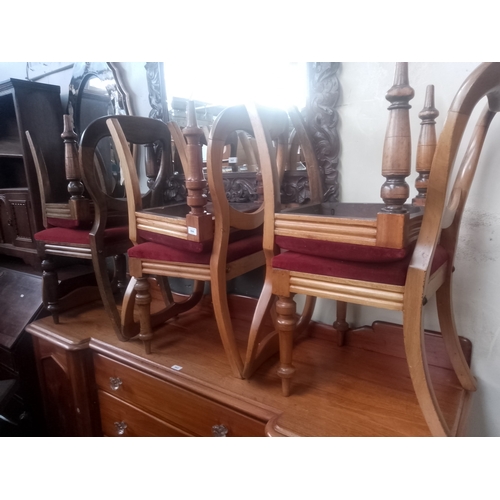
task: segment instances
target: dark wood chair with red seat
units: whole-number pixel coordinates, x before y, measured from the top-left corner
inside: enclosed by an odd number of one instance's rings
[[[110,136],[106,123],[107,116],[93,121],[83,133],[80,143],[79,157],[75,157],[76,149],[72,148],[66,156],[66,161],[71,164],[84,182],[79,190],[78,201],[83,201],[83,184],[89,196],[88,201],[92,218],[86,217],[82,220],[74,217],[49,217],[49,211],[45,219],[45,229],[35,235],[44,270],[43,285],[45,306],[51,313],[55,322],[59,322],[59,313],[65,310],[90,301],[101,299],[110,317],[117,335],[122,340],[128,340],[122,333],[117,293],[126,286],[126,266],[125,253],[132,244],[129,238],[127,204],[126,200],[112,197],[116,184],[111,165],[104,164],[95,152],[102,139]],[[56,267],[49,257],[60,256],[92,260],[95,275],[93,288],[86,287],[86,283],[79,280],[76,284],[76,289],[67,294],[59,285]],[[44,178],[44,166],[43,159],[37,152],[35,145],[31,142],[32,147],[40,173],[40,178]],[[165,180],[166,166],[159,171],[154,187],[159,185]],[[108,257],[115,257],[115,273],[111,278],[108,267]],[[163,145],[170,151],[170,137],[167,130]],[[50,200],[50,195],[41,183],[43,199]],[[118,116],[118,120],[128,121],[128,116]],[[151,197],[153,192],[161,192],[160,188],[147,193]],[[158,167],[153,167],[158,173]],[[160,139],[155,135],[154,140]]]
[[[441,331],[451,362],[463,391],[463,402],[477,387],[462,349],[453,320],[451,289],[452,272],[461,216],[487,129],[492,118],[500,109],[500,63],[485,63],[472,73],[459,90],[452,104],[432,158],[424,211],[418,216],[421,221],[412,225],[411,208],[405,214],[402,209],[407,190],[403,184],[409,161],[408,99],[413,94],[405,77],[406,67],[398,65],[396,85],[390,92],[392,113],[386,141],[384,164],[397,166],[395,172],[384,171],[388,181],[381,191],[387,198],[386,209],[373,217],[357,219],[341,215],[276,214],[273,221],[275,238],[267,244],[280,244],[282,252],[273,258],[270,276],[273,292],[279,297],[276,308],[280,339],[280,367],[277,373],[281,376],[284,396],[293,393],[293,346],[295,335],[295,304],[292,298],[294,294],[312,295],[352,303],[403,311],[403,333],[409,372],[420,408],[432,434],[436,436],[456,435],[459,420],[446,421],[436,396],[426,359],[422,318],[424,305],[432,295],[436,294]],[[464,130],[475,106],[487,94],[489,104],[478,122],[447,205],[446,196],[450,174]],[[376,245],[381,226],[376,225],[378,214],[383,219],[394,214],[388,227],[393,229],[386,240],[396,242],[390,246]],[[282,230],[292,224],[300,230],[286,236]],[[275,203],[269,186],[265,200],[270,205]],[[370,231],[366,230],[368,220],[372,221]],[[281,223],[289,220],[288,226]]]
[[[61,264],[67,264],[67,257],[87,260],[88,256],[74,255],[78,250],[66,244],[66,240],[70,241],[75,238],[64,233],[68,231],[74,235],[76,231],[82,230],[83,234],[87,233],[92,225],[93,213],[93,206],[91,200],[83,195],[84,191],[78,160],[76,135],[72,129],[72,123],[70,115],[64,115],[64,131],[61,137],[64,139],[66,180],[68,184],[67,199],[59,199],[54,196],[51,183],[47,171],[45,160],[37,144],[37,138],[32,136],[29,129],[26,134],[34,162],[38,180],[40,192],[43,223],[45,230],[39,233],[38,237],[47,236],[49,246],[46,253],[45,240],[41,240],[37,245],[38,253],[42,261],[43,279],[43,302],[45,307],[52,315],[54,322],[59,323],[59,313],[80,304],[99,299],[94,273],[89,272],[81,274],[75,277],[60,283],[56,269]]]

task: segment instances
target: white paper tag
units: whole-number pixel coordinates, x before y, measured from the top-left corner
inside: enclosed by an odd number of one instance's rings
[[[173,365],[171,368],[177,371],[183,370],[182,369],[183,367],[178,365]]]
[[[194,227],[188,226],[188,234],[197,236],[197,229]]]
[[[237,157],[229,157],[228,159],[228,163],[231,164],[236,164],[237,162]]]

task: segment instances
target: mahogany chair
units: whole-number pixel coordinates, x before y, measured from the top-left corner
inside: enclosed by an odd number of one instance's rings
[[[55,323],[59,323],[59,313],[81,304],[99,299],[95,276],[89,273],[59,283],[57,268],[62,258],[89,259],[88,255],[84,255],[85,251],[75,246],[74,240],[77,234],[88,234],[93,218],[93,206],[91,200],[85,196],[78,161],[76,134],[72,130],[72,123],[70,115],[64,115],[64,131],[62,135],[65,145],[65,159],[66,179],[69,183],[68,188],[68,198],[59,200],[54,195],[43,155],[30,131],[25,131],[34,161],[39,185],[44,230],[35,235],[38,253],[42,261],[43,278],[42,293],[44,307],[52,316]]]
[[[64,205],[57,207],[50,203],[50,187],[42,182],[45,177],[43,159],[32,140],[30,142],[39,174],[42,197],[45,202],[44,222],[46,229],[35,234],[39,254],[42,259],[44,304],[56,323],[59,321],[59,313],[65,310],[90,301],[101,299],[120,340],[129,339],[122,332],[117,293],[123,291],[126,285],[126,251],[132,245],[129,238],[127,204],[126,200],[114,198],[112,193],[116,191],[116,181],[111,165],[103,163],[96,152],[101,140],[110,136],[106,123],[106,116],[93,121],[82,134],[78,157],[74,143],[67,149],[66,162],[71,165],[75,172],[72,176],[74,184],[79,184],[78,195],[68,204],[86,203],[87,209],[85,218],[80,219]],[[88,288],[89,283],[77,281],[75,288],[68,293],[59,284],[56,265],[51,256],[60,256],[92,260],[94,273],[93,288]],[[111,277],[108,267],[108,257],[113,257],[115,261],[114,273]],[[157,185],[161,184],[166,175],[159,175],[167,169],[163,168],[158,175]],[[117,120],[126,122],[129,117],[120,115]],[[65,217],[55,217],[56,207]],[[83,185],[89,198],[85,199],[83,195]],[[170,138],[167,131],[168,139],[166,143],[170,149]],[[81,177],[83,183],[74,180]]]
[[[264,219],[263,204],[240,204],[235,208],[229,204],[223,187],[222,170],[224,151],[228,136],[236,130],[246,130],[252,132],[247,116],[243,123],[235,122],[235,115],[239,116],[244,108],[229,108],[218,117],[211,130],[208,147],[208,182],[212,200],[209,206],[203,192],[206,186],[201,171],[201,136],[203,132],[196,124],[194,109],[190,104],[187,127],[182,131],[173,124],[168,124],[184,167],[188,192],[188,205],[183,205],[149,208],[136,197],[138,181],[130,153],[127,147],[126,135],[117,120],[109,119],[108,124],[125,172],[125,184],[128,197],[130,221],[130,237],[135,246],[129,250],[129,270],[135,290],[129,285],[122,310],[122,321],[124,325],[130,324],[135,304],[139,312],[141,328],[139,338],[144,341],[146,352],[150,352],[154,329],[165,321],[192,306],[200,299],[205,281],[210,283],[213,306],[221,338],[234,377],[243,377],[245,369],[235,337],[227,304],[226,281],[264,265],[266,261],[262,247],[262,227]],[[185,278],[194,280],[193,295],[184,302],[170,303],[160,312],[152,314],[150,310],[151,298],[148,279],[150,275]],[[286,113],[280,113],[281,127],[287,126]],[[126,298],[135,294],[135,300]]]
[[[280,366],[277,374],[282,378],[283,395],[288,396],[292,389],[292,378],[295,370],[292,356],[296,321],[293,294],[304,294],[374,307],[402,311],[404,341],[409,370],[415,393],[431,433],[436,436],[456,435],[457,423],[446,422],[435,394],[426,359],[422,318],[424,306],[432,295],[436,294],[441,331],[453,368],[466,394],[476,389],[476,382],[464,355],[454,323],[451,298],[453,265],[462,213],[488,127],[495,113],[500,111],[500,63],[483,63],[469,76],[457,93],[436,146],[431,132],[423,132],[419,146],[420,171],[430,172],[428,179],[419,179],[419,192],[425,199],[425,209],[404,205],[408,190],[403,178],[409,173],[410,142],[408,113],[408,100],[414,95],[407,79],[407,67],[404,63],[397,66],[395,86],[388,93],[391,115],[384,149],[383,172],[389,181],[382,188],[385,205],[374,216],[353,218],[349,211],[352,207],[336,206],[338,215],[283,214],[277,213],[273,216],[274,239],[266,245],[277,244],[282,252],[272,259],[272,270],[269,274],[272,290],[278,297],[276,309],[280,340]],[[447,203],[446,196],[450,175],[464,130],[475,106],[486,94],[489,103],[479,119]],[[428,127],[437,113],[428,99],[422,117],[424,126]],[[272,187],[268,186],[265,196],[269,206],[273,205]],[[424,168],[422,163],[430,159],[433,163]],[[390,171],[390,165],[396,166],[396,172]],[[366,206],[367,213],[374,207]]]

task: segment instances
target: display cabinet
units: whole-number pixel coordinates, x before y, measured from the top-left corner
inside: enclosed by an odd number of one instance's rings
[[[64,151],[61,136],[63,129],[62,108],[60,96],[61,87],[16,79],[10,79],[0,83],[0,253],[21,258],[35,267],[39,266],[33,234],[43,229],[41,211],[39,188],[34,164],[26,138],[26,130],[30,131],[31,135],[43,154],[48,170],[49,180],[53,194],[58,201],[68,201],[67,182],[64,169]]]

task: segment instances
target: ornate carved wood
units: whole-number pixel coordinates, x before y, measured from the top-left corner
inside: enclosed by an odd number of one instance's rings
[[[337,75],[340,66],[340,62],[309,62],[308,67],[308,99],[305,113],[305,117],[322,174],[325,188],[324,201],[338,201],[339,193],[338,167],[339,163],[340,141],[337,129],[338,115],[336,108],[340,93],[340,87]]]
[[[164,70],[162,62],[147,62],[145,66],[148,85],[149,101],[152,109],[150,112],[149,117],[158,119],[168,123],[169,119],[164,79]]]

